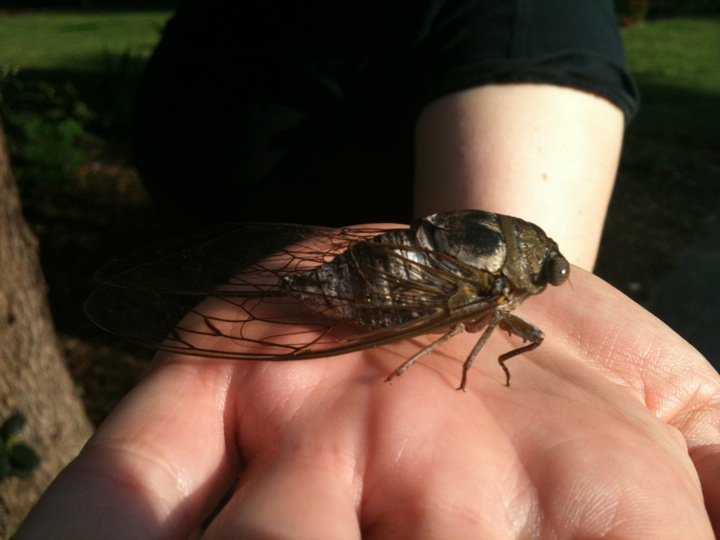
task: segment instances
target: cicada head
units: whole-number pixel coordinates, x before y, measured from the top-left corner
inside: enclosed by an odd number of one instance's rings
[[[517,218],[506,216],[500,216],[501,224],[507,248],[507,256],[503,273],[518,288],[532,294],[536,294],[544,290],[547,284],[558,286],[565,282],[569,276],[570,266],[566,258],[560,253],[557,243],[547,236],[541,228],[533,224]]]

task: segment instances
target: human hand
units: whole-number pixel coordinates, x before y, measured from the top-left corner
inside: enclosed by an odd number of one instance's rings
[[[570,286],[552,287],[517,310],[545,332],[546,340],[538,349],[508,361],[513,386],[508,389],[495,357],[519,344],[498,331],[484,348],[471,370],[466,393],[456,391],[462,363],[478,334],[459,335],[387,385],[382,380],[420,345],[404,342],[332,358],[293,362],[210,361],[160,354],[152,371],[121,403],[71,465],[57,479],[28,518],[18,537],[180,537],[189,535],[232,486],[231,492],[207,527],[207,537],[282,538],[437,538],[582,537],[711,538],[720,528],[720,377],[694,349],[651,315],[593,275],[573,267]]]

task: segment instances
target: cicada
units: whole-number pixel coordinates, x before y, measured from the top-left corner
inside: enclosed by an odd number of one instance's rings
[[[105,268],[98,276],[103,285],[86,301],[86,313],[98,325],[119,336],[162,350],[201,357],[244,360],[297,360],[339,355],[433,332],[439,336],[400,365],[386,380],[401,374],[423,356],[462,331],[482,333],[464,363],[459,389],[465,389],[469,369],[492,333],[498,327],[523,339],[523,345],[498,357],[509,387],[510,374],[505,361],[539,346],[545,337],[540,329],[511,312],[527,298],[543,291],[548,284],[559,286],[569,278],[569,264],[554,242],[537,226],[518,218],[473,209],[432,214],[402,228],[349,227],[338,229],[299,225],[264,223],[238,223],[143,250],[126,261]]]

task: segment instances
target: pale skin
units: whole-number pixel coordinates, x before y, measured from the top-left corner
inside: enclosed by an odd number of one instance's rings
[[[496,356],[521,344],[500,331],[493,335],[472,368],[465,393],[457,390],[462,362],[479,334],[458,335],[388,384],[383,379],[427,340],[404,342],[332,358],[293,362],[222,362],[160,354],[148,375],[120,404],[71,465],[56,480],[26,522],[19,538],[135,537],[178,538],[193,531],[229,488],[230,496],[206,529],[207,538],[543,538],[547,537],[710,538],[720,530],[720,377],[701,355],[658,320],[594,275],[574,266],[569,283],[529,299],[517,312],[545,331],[546,341],[536,350],[508,361],[513,383],[508,389]],[[537,220],[559,243],[567,258],[591,267],[596,253],[572,242],[574,233],[552,228],[551,215],[575,215],[577,210],[543,208],[548,221],[523,214],[524,206],[483,207],[478,200],[458,198],[458,207],[477,206]],[[576,155],[572,165],[546,163],[536,169],[550,173],[548,186],[560,172],[583,159]],[[453,133],[422,134],[422,125],[433,125],[430,108],[419,122],[418,143]],[[428,158],[447,179],[442,150]],[[460,95],[459,102],[483,103],[482,95]],[[551,139],[558,127],[538,122],[537,126]],[[418,212],[440,210],[417,198]],[[618,159],[613,144],[608,158]],[[602,220],[605,208],[593,213]],[[527,116],[510,123],[518,127]]]

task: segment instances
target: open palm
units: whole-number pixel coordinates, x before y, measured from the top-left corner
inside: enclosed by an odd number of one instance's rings
[[[522,314],[545,331],[546,340],[537,350],[509,361],[514,385],[505,388],[503,373],[494,358],[517,345],[517,339],[497,332],[483,350],[470,374],[466,392],[457,391],[462,361],[478,335],[457,336],[387,385],[382,379],[418,348],[419,343],[405,342],[337,357],[299,362],[238,362],[191,359],[162,353],[146,379],[122,402],[77,458],[57,479],[28,519],[19,537],[52,533],[53,537],[187,537],[215,507],[219,509],[206,526],[207,537],[280,538],[401,538],[620,537],[711,538],[720,521],[720,377],[696,351],[654,317],[595,276],[574,267],[571,285],[551,289],[522,305]]]

